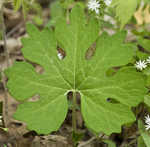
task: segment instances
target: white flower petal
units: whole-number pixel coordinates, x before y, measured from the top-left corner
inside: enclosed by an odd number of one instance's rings
[[[112,0],[104,0],[105,4],[108,6],[111,4]]]
[[[99,9],[97,9],[95,10],[96,14],[99,14]]]
[[[96,12],[98,15],[100,6],[99,1],[95,0],[91,0],[89,1],[87,7],[88,5],[88,9],[89,9]]]
[[[145,62],[145,60],[142,61],[140,60],[136,62],[135,67],[140,70],[142,70],[146,68],[147,66],[147,62]]]
[[[57,55],[60,60],[62,60],[63,59],[63,55],[60,53],[57,54]]]
[[[150,55],[146,61],[149,65],[150,63]]]
[[[145,115],[145,120],[146,126],[145,124],[145,129],[148,130],[150,129],[150,116],[148,115],[146,117]]]
[[[146,116],[145,117],[145,121],[146,123],[150,123],[150,116],[148,115]]]

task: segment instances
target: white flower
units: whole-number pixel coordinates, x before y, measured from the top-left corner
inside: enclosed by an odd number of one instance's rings
[[[148,115],[146,116],[145,117],[145,121],[146,123],[150,123],[150,116]]]
[[[150,55],[146,61],[149,65],[150,62]]]
[[[57,54],[57,55],[60,60],[62,60],[63,59],[63,55],[60,53]]]
[[[105,4],[108,6],[111,4],[112,0],[104,0]]]
[[[97,9],[95,11],[97,15],[99,13],[99,9]]]
[[[146,125],[145,126],[146,130],[149,130],[150,128],[150,116],[148,115],[146,116],[145,117],[145,121]]]
[[[146,130],[149,130],[150,128],[150,124],[146,124],[145,127]]]
[[[89,9],[96,12],[97,15],[99,12],[99,8],[100,6],[99,1],[95,0],[91,0],[87,3],[89,4],[87,5]]]
[[[135,67],[140,70],[142,70],[147,67],[147,64],[144,59],[143,61],[140,60],[136,62]]]

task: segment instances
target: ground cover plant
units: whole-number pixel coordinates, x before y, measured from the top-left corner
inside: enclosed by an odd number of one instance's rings
[[[24,28],[26,28],[26,35],[20,37],[21,43],[19,49],[22,59],[14,59],[10,66],[9,61],[11,57],[7,44],[8,40],[7,28],[4,15],[1,15],[1,35],[4,52],[0,57],[4,57],[7,64],[5,67],[1,66],[1,79],[4,93],[3,106],[3,117],[1,130],[6,139],[0,140],[1,144],[7,146],[25,146],[23,142],[26,142],[26,146],[54,146],[46,142],[40,145],[41,136],[48,137],[52,140],[62,142],[59,146],[63,146],[62,143],[66,146],[103,146],[112,146],[123,147],[128,146],[149,147],[149,139],[150,119],[149,115],[150,99],[149,93],[150,83],[150,72],[149,68],[150,60],[150,46],[149,28],[146,28],[150,22],[148,20],[150,16],[149,7],[149,1],[145,1],[135,0],[131,1],[115,0],[102,0],[78,1],[70,0],[54,1],[50,6],[51,17],[45,24],[42,16],[42,5],[35,1],[13,0],[13,9],[20,12],[26,21]],[[9,97],[8,92],[17,102],[15,112],[13,112],[13,119],[17,120],[21,123],[25,123],[27,133],[21,134],[23,138],[17,137],[12,138],[12,127],[8,127],[12,122],[9,117]],[[68,123],[72,122],[70,132],[61,134],[61,128]],[[35,12],[33,21],[28,22],[28,15]],[[1,4],[2,14],[5,14],[5,9],[7,2]],[[126,139],[125,141],[119,142],[120,133]],[[134,39],[129,39],[129,33],[131,33]],[[29,140],[19,142],[25,138]]]

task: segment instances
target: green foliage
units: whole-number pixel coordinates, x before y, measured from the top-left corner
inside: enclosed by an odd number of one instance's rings
[[[142,122],[143,121],[138,121],[138,125],[141,137],[140,135],[140,138],[138,140],[138,147],[150,147],[150,137],[149,133],[145,131],[144,126]]]
[[[150,51],[150,46],[149,48],[150,40],[148,39],[144,39],[146,38],[139,36],[141,37],[137,37],[137,45],[139,45],[140,46],[140,50],[137,50],[136,52],[136,56],[137,56],[139,60],[147,60],[149,56],[148,52]],[[150,70],[149,66],[145,69],[144,70],[144,74],[148,76],[150,75]],[[141,49],[142,48],[142,51]]]
[[[146,147],[146,146],[142,137],[143,136],[139,136],[137,142],[138,147]]]
[[[141,60],[146,60],[147,59],[149,55],[146,53],[142,52],[138,50],[137,49],[136,56]]]
[[[121,30],[125,24],[130,20],[133,15],[134,11],[135,12],[138,2],[137,0],[113,0],[112,5],[116,6],[115,7],[116,12],[116,16],[117,16],[121,24]]]
[[[138,40],[138,44],[144,48],[145,50],[150,51],[150,40],[148,39],[142,38],[144,37],[139,37]]]
[[[33,1],[29,0],[13,0],[14,10],[17,11],[18,11],[21,7],[25,18],[26,18],[27,13],[31,10],[36,13],[36,16],[34,16],[33,21],[38,25],[42,25],[43,23],[42,16],[41,18],[42,10],[40,4],[34,0]]]
[[[147,132],[143,132],[141,135],[143,139],[146,146],[149,147],[150,147],[150,136]]]
[[[150,4],[150,1],[148,0],[144,0],[142,1],[146,4]]]
[[[24,0],[13,0],[14,10],[17,11],[19,10],[22,4],[22,1]]]
[[[115,143],[113,141],[109,140],[102,140],[109,145],[107,146],[110,147],[116,147]]]
[[[112,36],[109,36],[106,32],[99,36],[99,29],[97,21],[94,19],[89,19],[87,23],[82,7],[76,6],[72,9],[70,16],[70,22],[68,25],[65,18],[61,18],[56,24],[55,32],[46,28],[41,32],[33,25],[27,25],[27,29],[29,37],[22,40],[23,46],[22,52],[25,58],[40,65],[44,68],[44,73],[42,74],[37,73],[32,65],[26,62],[16,62],[13,67],[9,68],[5,73],[7,74],[9,80],[8,81],[7,86],[11,95],[21,102],[14,116],[17,119],[26,122],[29,129],[36,130],[37,132],[46,134],[50,132],[55,131],[60,127],[66,116],[68,108],[68,105],[66,96],[69,91],[79,92],[81,96],[81,111],[86,125],[92,130],[97,133],[102,132],[109,134],[113,132],[121,132],[121,125],[135,121],[135,117],[130,108],[137,105],[142,101],[147,90],[145,87],[145,82],[141,73],[136,71],[134,67],[123,67],[130,62],[135,52],[135,45],[124,43],[126,32],[119,32]],[[96,41],[96,51],[90,60],[86,60],[85,55],[88,48]],[[61,61],[57,56],[57,44],[66,51],[66,57]],[[106,73],[111,67],[122,66],[113,76],[106,76]],[[39,100],[35,102],[28,101],[28,99],[37,94],[41,97]],[[114,99],[114,103],[108,101],[108,97]]]
[[[55,26],[56,22],[63,17],[65,18],[65,14],[68,13],[69,13],[69,9],[73,7],[75,4],[74,0],[67,0],[63,1],[65,0],[59,1],[61,0],[57,0],[53,2],[52,2],[50,6],[50,14],[51,18],[46,26],[48,27]],[[84,9],[85,8],[85,4],[82,2],[76,2],[76,4],[80,6]],[[66,19],[68,19],[67,17],[69,16],[67,16]]]
[[[61,1],[63,8],[67,9],[72,6],[70,5],[73,5],[74,1],[75,0],[61,0]]]
[[[72,138],[74,145],[75,147],[79,141],[83,139],[84,135],[84,133],[77,133],[73,132],[72,135],[73,137]]]
[[[62,8],[62,5],[60,1],[55,1],[57,2],[54,2],[51,4],[50,11],[51,18],[48,23],[47,26],[48,27],[54,26],[56,24],[57,20],[58,20],[62,17],[65,17],[65,10],[66,9]]]
[[[62,3],[61,5],[60,1],[56,1],[55,3],[54,1],[51,5],[50,9],[50,13],[52,18],[58,18],[56,17],[62,18],[60,17],[64,16],[65,12],[64,13],[65,9],[62,8]]]
[[[143,51],[137,51],[137,57],[140,59],[144,60],[148,59],[149,55],[148,51],[149,53],[150,51],[150,45],[149,47],[150,43],[150,40],[143,37],[138,37],[137,44],[138,42],[138,46],[139,44],[143,49]],[[149,88],[150,86],[150,70],[149,63],[147,67],[143,72],[147,77],[146,84]]]
[[[33,19],[36,24],[40,26],[41,25],[43,24],[43,19],[42,18],[38,16],[34,16],[34,18]]]
[[[148,95],[147,94],[144,98],[145,105],[146,104],[148,104],[146,105],[150,107],[150,96]]]

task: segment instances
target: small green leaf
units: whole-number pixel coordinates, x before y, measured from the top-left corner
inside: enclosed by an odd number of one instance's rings
[[[138,126],[142,139],[140,138],[139,142],[140,140],[140,142],[138,143],[143,144],[143,142],[144,140],[144,142],[146,146],[146,147],[150,147],[150,134],[149,136],[148,132],[145,131],[144,124],[143,125],[142,121],[139,120],[138,122]],[[140,147],[145,147],[143,146],[137,146]],[[142,140],[143,138],[143,141]]]
[[[148,104],[146,105],[150,107],[150,96],[148,95],[147,94],[144,98],[145,105],[146,104]]]
[[[131,18],[136,9],[137,5],[137,0],[114,0],[112,4],[113,5],[115,6],[116,10],[116,15],[121,23],[121,30],[123,27]]]
[[[115,143],[113,141],[109,140],[102,140],[109,145],[107,146],[110,147],[116,147]]]
[[[147,132],[143,132],[142,134],[141,132],[141,135],[147,147],[150,147],[150,136]]]
[[[138,44],[144,48],[146,50],[150,51],[150,40],[149,39],[145,39],[141,37],[139,37],[138,40]]]
[[[43,19],[38,16],[35,16],[33,19],[36,24],[40,26],[41,25],[43,24]]]

